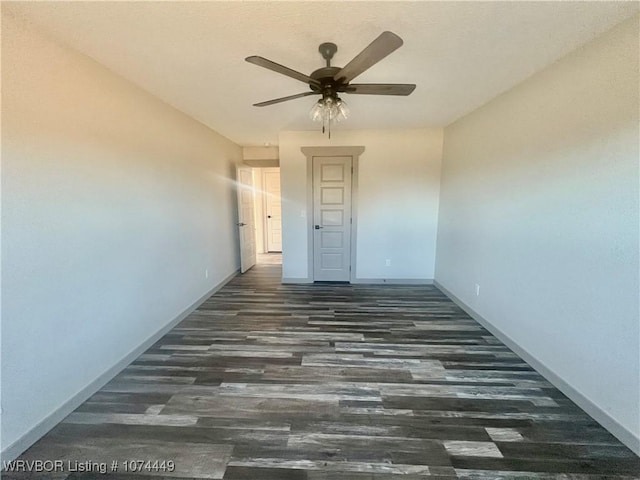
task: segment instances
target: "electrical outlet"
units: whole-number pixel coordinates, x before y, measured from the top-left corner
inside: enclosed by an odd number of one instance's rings
[[[480,292],[480,286],[479,284],[475,284],[475,288],[476,296],[479,296]]]
[[[386,259],[385,262],[385,266],[389,267],[390,265],[391,267],[391,259]]]

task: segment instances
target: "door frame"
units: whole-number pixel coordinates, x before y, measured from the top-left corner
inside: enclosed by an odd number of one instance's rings
[[[359,157],[365,150],[365,146],[342,146],[338,147],[301,147],[301,151],[307,157],[307,233],[308,281],[312,283],[314,277],[313,273],[314,269],[313,246],[314,237],[313,232],[314,224],[313,211],[313,157],[320,156],[324,157],[339,156],[350,156],[352,160],[351,211],[351,226],[350,283],[356,283],[357,237],[357,205]]]

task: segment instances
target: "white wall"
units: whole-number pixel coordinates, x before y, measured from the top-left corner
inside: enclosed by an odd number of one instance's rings
[[[246,161],[270,161],[274,160],[277,162],[279,158],[279,148],[276,146],[265,146],[261,147],[251,146],[242,147],[243,159]]]
[[[233,183],[234,162],[241,160],[241,148],[134,86],[88,58],[53,43],[12,17],[3,5],[2,34],[2,262],[2,449],[5,456],[15,455],[26,435],[61,407],[238,268]]]
[[[445,129],[442,187],[437,248],[436,281],[527,352],[591,413],[638,451],[640,434],[639,270],[638,107],[638,16],[635,17]],[[480,284],[480,295],[476,297],[475,284]]]
[[[357,266],[356,275],[358,279],[433,280],[434,272],[440,169],[442,150],[442,129],[380,130],[347,131],[338,128],[333,131],[330,140],[319,131],[307,132],[282,132],[279,137],[283,220],[283,277],[287,279],[305,279],[309,277],[307,257],[307,188],[307,161],[300,149],[304,146],[365,146],[359,162],[359,179],[357,197]],[[391,259],[391,267],[385,267],[385,259]]]

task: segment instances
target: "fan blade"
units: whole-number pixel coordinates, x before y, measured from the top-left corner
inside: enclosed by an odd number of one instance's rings
[[[259,56],[248,56],[245,60],[250,63],[269,69],[276,72],[290,77],[308,84],[320,87],[320,83],[308,76],[284,66]]]
[[[344,91],[349,94],[387,95],[393,95],[406,96],[411,94],[417,86],[414,84],[350,84],[345,87]]]
[[[306,92],[289,96],[271,100],[254,104],[253,106],[261,107],[275,104],[286,101],[304,97],[312,95],[317,95],[317,92],[308,91],[310,92]]]
[[[347,83],[381,60],[401,46],[403,42],[401,38],[392,32],[386,31],[379,36],[360,53],[338,72],[334,76],[335,80]]]

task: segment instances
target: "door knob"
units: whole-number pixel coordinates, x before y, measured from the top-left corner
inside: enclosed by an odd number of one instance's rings
[[[322,228],[324,228],[318,225],[315,225],[315,227],[313,227],[317,230]]]
[[[241,227],[244,226],[246,226],[246,223],[241,223],[243,222],[236,224]]]
[[[271,215],[267,215],[267,218],[270,218],[268,219],[272,218]]]

